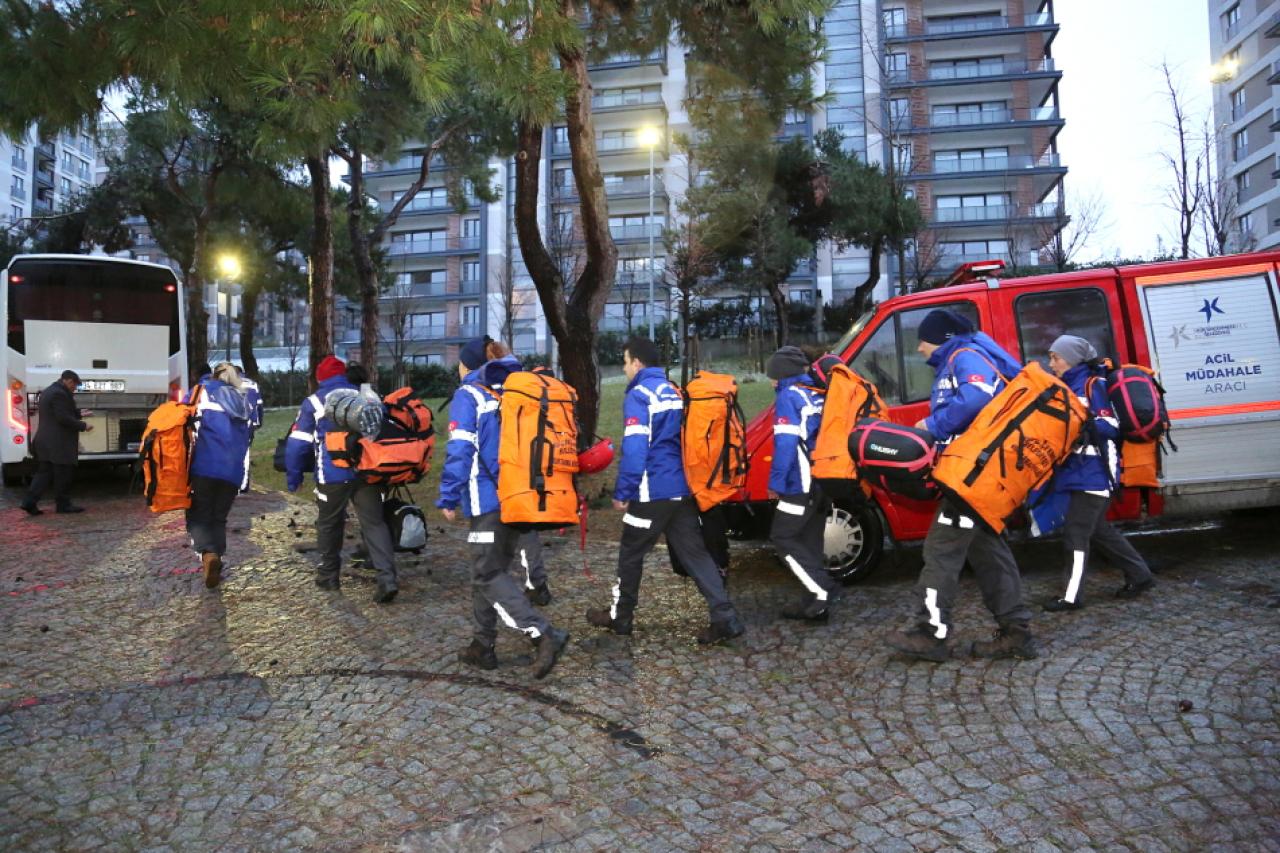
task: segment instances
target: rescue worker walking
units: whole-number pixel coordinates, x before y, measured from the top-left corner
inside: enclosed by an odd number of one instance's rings
[[[302,485],[306,457],[313,456],[318,511],[316,527],[319,562],[315,583],[320,589],[334,591],[340,588],[341,551],[344,538],[347,505],[353,506],[359,521],[364,546],[377,573],[377,588],[374,600],[382,604],[390,603],[398,593],[398,582],[391,535],[383,514],[384,491],[382,487],[362,482],[352,468],[335,466],[325,446],[325,434],[338,428],[325,414],[325,399],[337,389],[357,390],[346,378],[344,362],[331,355],[325,357],[316,368],[317,391],[303,401],[286,445],[287,490],[294,492]]]
[[[1054,475],[1052,485],[1053,491],[1070,493],[1063,530],[1064,566],[1064,594],[1043,604],[1049,612],[1076,610],[1083,607],[1083,583],[1091,546],[1124,572],[1125,584],[1114,592],[1118,599],[1138,598],[1155,584],[1149,567],[1133,547],[1105,518],[1119,473],[1119,423],[1110,407],[1106,382],[1106,365],[1099,362],[1096,348],[1084,338],[1063,334],[1050,346],[1049,367],[1090,410],[1090,419],[1085,428],[1086,437]]]
[[[194,549],[201,557],[205,586],[211,590],[221,582],[226,544],[226,524],[233,502],[247,476],[248,450],[251,438],[251,405],[242,390],[239,373],[232,363],[222,362],[201,379],[190,395],[195,400],[197,417],[194,422],[194,438],[190,466],[191,504],[185,515],[186,527]]]
[[[37,505],[46,490],[53,484],[56,513],[82,513],[84,508],[71,504],[70,491],[78,458],[80,433],[91,431],[94,427],[82,419],[90,413],[76,408],[74,392],[81,382],[75,371],[63,370],[59,379],[41,392],[38,408],[39,423],[32,445],[37,461],[37,473],[33,478],[26,497],[19,506],[31,516],[43,514]]]
[[[655,344],[645,338],[630,338],[624,349],[624,372],[629,381],[623,405],[624,435],[613,506],[624,512],[617,573],[611,607],[587,610],[588,623],[624,635],[631,635],[645,558],[663,534],[709,606],[709,625],[696,636],[699,644],[712,644],[741,635],[745,629],[730,600],[718,568],[706,548],[684,472],[681,445],[682,396],[667,379]]]
[[[495,391],[511,373],[522,370],[521,364],[500,345],[486,337],[472,340],[461,349],[459,371],[463,382],[449,403],[449,434],[437,505],[451,522],[459,506],[470,521],[469,541],[473,556],[471,576],[474,631],[472,642],[458,653],[460,662],[488,671],[498,667],[495,649],[498,620],[528,637],[537,645],[532,674],[539,679],[547,677],[567,644],[570,634],[557,628],[530,603],[509,571],[522,533],[502,522],[497,484],[501,427],[499,419],[499,392]]]
[[[828,622],[830,605],[842,597],[841,587],[825,568],[824,531],[831,504],[810,476],[810,445],[818,436],[825,396],[807,383],[810,361],[803,351],[793,346],[784,346],[771,356],[766,366],[766,374],[773,382],[776,393],[773,430],[774,452],[770,468],[769,489],[778,496],[770,534],[771,541],[781,559],[806,590],[798,602],[783,609],[782,618],[819,622]]]
[[[1038,646],[1029,629],[1031,614],[1024,601],[1020,574],[1005,538],[989,531],[967,510],[944,498],[927,534],[923,549],[924,563],[915,592],[917,607],[912,626],[887,637],[888,645],[904,654],[932,661],[944,661],[953,655],[951,616],[966,558],[972,567],[985,605],[997,621],[998,628],[992,640],[975,642],[970,649],[973,656],[989,658],[1016,657],[1028,659],[1038,656]],[[948,309],[932,310],[920,323],[918,351],[935,370],[936,378],[930,400],[930,415],[915,425],[928,430],[940,445],[961,435],[1021,365],[986,335],[976,331],[967,319]]]

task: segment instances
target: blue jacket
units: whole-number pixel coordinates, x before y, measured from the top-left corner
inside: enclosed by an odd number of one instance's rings
[[[773,457],[770,469],[769,488],[780,495],[796,495],[809,493],[811,486],[809,453],[819,430],[825,398],[823,394],[804,383],[808,381],[807,375],[796,375],[779,381],[776,391],[773,431],[774,439]]]
[[[213,478],[241,485],[245,478],[250,432],[248,404],[244,395],[233,387],[207,375],[199,382],[200,390],[197,408],[190,475]]]
[[[1063,492],[1082,491],[1108,496],[1119,477],[1118,451],[1119,425],[1109,402],[1105,368],[1081,364],[1069,369],[1061,379],[1089,409],[1090,417],[1079,445],[1061,466],[1055,475],[1053,489]]]
[[[264,407],[262,396],[258,384],[247,378],[242,378],[242,387],[248,406],[249,422],[251,431],[254,435],[263,422]]]
[[[935,381],[930,401],[931,414],[925,419],[926,426],[939,444],[949,442],[966,430],[986,404],[1022,369],[1022,365],[985,334],[980,332],[970,335],[958,335],[944,342],[926,362],[935,369]]]
[[[315,455],[315,480],[317,484],[334,484],[352,482],[356,476],[352,469],[335,466],[325,448],[325,433],[337,429],[336,425],[324,415],[324,404],[328,394],[337,389],[356,389],[344,376],[339,375],[326,380],[320,384],[316,392],[303,401],[286,445],[286,477],[289,491],[296,491],[303,481],[304,461],[308,455]]]
[[[441,476],[439,499],[435,506],[445,509],[455,509],[461,506],[466,517],[475,517],[496,511],[500,508],[497,485],[500,434],[499,407],[501,387],[508,375],[522,369],[516,358],[508,357],[488,362],[466,376],[449,403],[449,436],[446,446],[446,457]]]
[[[683,396],[667,379],[662,368],[647,367],[636,374],[628,386],[623,403],[624,433],[621,458],[614,494],[615,500],[647,502],[685,497],[690,494],[683,469],[681,439]]]

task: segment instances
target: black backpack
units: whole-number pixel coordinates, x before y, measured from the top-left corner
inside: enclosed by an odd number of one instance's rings
[[[396,489],[383,501],[383,514],[391,534],[394,551],[420,553],[425,546],[429,537],[425,515],[419,507],[411,502],[413,497],[405,490]]]

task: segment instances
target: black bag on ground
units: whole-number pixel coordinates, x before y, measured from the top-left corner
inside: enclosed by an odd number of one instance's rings
[[[419,507],[412,503],[412,495],[397,489],[387,496],[383,504],[383,513],[391,534],[394,550],[402,552],[411,552],[418,553],[425,547],[428,537],[425,515]]]
[[[873,485],[897,495],[917,500],[933,500],[941,495],[930,475],[935,461],[934,439],[928,431],[873,418],[865,418],[858,421],[848,440],[849,451],[860,476]]]

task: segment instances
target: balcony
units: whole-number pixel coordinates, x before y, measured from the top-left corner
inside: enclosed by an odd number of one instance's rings
[[[980,223],[1059,218],[1063,215],[1063,208],[1054,201],[1033,205],[995,205],[968,207],[937,208],[933,213],[932,224],[942,227]]]
[[[1280,109],[1273,109],[1273,120],[1267,129],[1272,132],[1280,132]]]
[[[926,20],[921,31],[911,32],[912,28],[905,24],[885,27],[886,41],[900,41],[916,39],[932,40],[938,39],[961,38],[974,35],[983,35],[1030,29],[1042,29],[1057,26],[1052,14],[1047,11],[1020,16],[986,15],[958,16]]]
[[[47,169],[37,168],[34,172],[34,180],[36,185],[50,188],[54,188],[54,181],[55,177],[53,172]]]
[[[1239,20],[1229,23],[1224,22],[1223,29],[1223,38],[1224,42],[1229,42],[1238,36],[1241,30],[1242,22]]]
[[[661,241],[666,225],[662,223],[650,223],[644,224],[610,226],[610,231],[615,243],[646,241],[652,237],[656,241]]]
[[[596,140],[596,146],[598,154],[607,155],[644,152],[649,150],[647,146],[641,145],[636,135],[625,137],[608,137],[598,136]],[[560,140],[553,142],[551,152],[554,157],[568,157],[571,153],[571,147],[568,140]],[[665,158],[667,153],[665,144],[660,143],[659,153]],[[662,136],[664,143],[668,135],[664,129]]]
[[[33,200],[32,206],[34,214],[50,214],[53,210],[53,204],[51,198],[37,196]]]
[[[998,79],[1037,75],[1058,75],[1053,58],[1048,57],[1034,60],[1004,59],[998,62],[949,64],[934,63],[928,67],[924,75],[919,70],[901,69],[890,70],[887,75],[890,86],[895,87],[918,85],[946,84],[964,81]]]
[[[645,55],[626,52],[613,53],[598,62],[590,63],[588,67],[589,71],[597,71],[638,67],[649,65],[657,65],[662,67],[665,74],[666,60],[666,50],[665,46]]]
[[[38,144],[35,148],[37,158],[37,162],[42,160],[56,161],[56,151],[53,143],[47,141]]]
[[[473,253],[480,248],[480,238],[476,236],[444,237],[434,239],[422,239],[410,241],[398,241],[390,243],[388,247],[388,255],[399,257]]]
[[[928,124],[911,127],[912,132],[946,132],[988,128],[1000,126],[1027,126],[1035,124],[1063,123],[1056,105],[1049,104],[1034,108],[1016,108],[986,109],[978,111],[933,113],[926,120]]]
[[[1236,143],[1233,147],[1233,162],[1238,162],[1248,157],[1249,155],[1249,145],[1246,143]]]
[[[635,198],[648,198],[650,183],[647,176],[631,177],[612,181],[606,180],[605,185],[606,196],[610,199]],[[553,187],[553,197],[560,199],[572,199],[578,196],[576,184],[572,183],[565,185],[557,185]],[[666,198],[666,191],[661,177],[655,176],[653,184],[653,190],[655,197]]]
[[[25,172],[27,168],[27,162],[24,155],[20,155],[16,150],[11,157],[11,167],[15,170]]]
[[[1239,121],[1247,112],[1247,108],[1245,104],[1241,103],[1233,103],[1231,110],[1231,121]]]
[[[369,180],[388,176],[416,175],[421,171],[422,154],[408,156],[403,156],[393,161],[368,161],[365,166],[364,177]],[[438,155],[431,159],[429,170],[433,172],[445,170],[449,168],[443,157]],[[350,183],[350,174],[346,173],[343,180]]]
[[[1266,81],[1270,85],[1275,85],[1280,84],[1280,61],[1272,64],[1271,72]]]
[[[932,165],[925,164],[912,170],[914,176],[932,175],[943,176],[973,175],[987,173],[1004,173],[1044,169],[1061,169],[1059,154],[1052,152],[1047,152],[1037,157],[1030,155],[1011,155],[1003,157],[986,157],[980,158],[935,160]]]
[[[665,111],[666,106],[660,89],[644,90],[637,92],[633,91],[626,93],[605,91],[592,97],[592,110],[598,112],[610,112],[658,108]]]
[[[445,198],[422,194],[418,194],[401,212],[402,216],[458,213],[476,209],[480,203],[473,195],[465,198],[465,207],[462,212],[456,208]]]
[[[1276,12],[1267,23],[1262,30],[1264,37],[1269,38],[1280,38],[1280,12]]]

